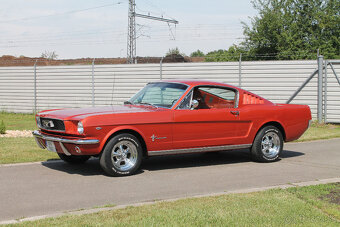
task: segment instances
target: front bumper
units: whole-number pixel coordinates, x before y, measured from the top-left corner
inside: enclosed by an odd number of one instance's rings
[[[32,133],[35,138],[36,142],[40,148],[45,149],[46,149],[46,143],[43,141],[50,141],[57,142],[59,145],[64,154],[68,155],[68,156],[72,155],[68,150],[64,144],[85,145],[89,145],[98,144],[99,142],[99,140],[95,139],[67,139],[51,136],[42,134],[41,132],[36,130],[37,131],[33,131]]]

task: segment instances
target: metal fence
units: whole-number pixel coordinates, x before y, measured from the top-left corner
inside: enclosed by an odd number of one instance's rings
[[[308,61],[257,61],[205,63],[169,63],[128,65],[124,64],[114,65],[96,65],[94,61],[91,65],[59,66],[48,66],[0,67],[0,110],[12,112],[31,112],[54,108],[80,107],[114,105],[121,104],[128,99],[148,82],[156,81],[162,79],[204,79],[227,83],[238,86],[255,93],[276,103],[286,103],[298,91],[297,95],[290,101],[292,103],[309,105],[312,111],[313,118],[317,119],[318,107],[318,77],[311,74],[318,75],[320,71],[322,80],[321,87],[321,115],[327,122],[340,123],[340,84],[336,72],[340,72],[340,65],[335,61],[321,61],[322,70],[318,70],[318,63],[314,60]]]

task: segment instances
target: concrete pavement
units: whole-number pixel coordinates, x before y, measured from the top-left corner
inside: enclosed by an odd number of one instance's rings
[[[251,161],[247,150],[172,156],[156,157],[145,160],[139,173],[133,176],[117,178],[105,176],[96,159],[90,161],[83,165],[74,166],[61,162],[51,162],[0,166],[0,221],[42,215],[46,215],[69,210],[74,210],[110,204],[120,205],[198,195],[272,186],[314,180],[340,177],[340,139],[299,143],[285,144],[282,160],[274,163],[256,163]]]

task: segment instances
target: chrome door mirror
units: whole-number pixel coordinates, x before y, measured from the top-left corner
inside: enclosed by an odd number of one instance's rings
[[[190,109],[192,110],[197,108],[199,104],[199,101],[195,99],[193,99],[191,103],[191,105]]]

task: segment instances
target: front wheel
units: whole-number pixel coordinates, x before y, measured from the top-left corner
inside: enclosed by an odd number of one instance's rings
[[[136,172],[141,164],[142,158],[142,154],[143,154],[141,145],[138,139],[134,136],[130,134],[124,133],[125,134],[120,134],[110,139],[110,140],[105,147],[101,155],[100,160],[100,164],[102,168],[108,175],[113,176],[125,176],[130,175]]]
[[[279,158],[282,152],[283,146],[283,138],[282,134],[280,130],[274,126],[266,126],[259,131],[255,138],[252,146],[251,151],[253,157],[256,161],[265,162],[270,162],[277,161]]]

